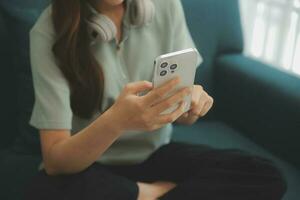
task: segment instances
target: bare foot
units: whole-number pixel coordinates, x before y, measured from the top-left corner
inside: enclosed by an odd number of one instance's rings
[[[171,190],[176,187],[176,184],[171,182],[158,181],[153,183],[148,183],[138,182],[139,191],[138,200],[155,200],[158,198]]]

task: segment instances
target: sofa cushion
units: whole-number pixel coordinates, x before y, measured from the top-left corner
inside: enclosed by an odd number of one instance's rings
[[[1,128],[1,132],[0,149],[7,147],[12,144],[17,133],[17,129],[15,124],[17,117],[17,111],[16,107],[17,101],[17,84],[16,73],[11,61],[11,41],[8,34],[6,25],[4,20],[3,15],[0,8],[0,90],[1,94],[0,103],[0,108],[1,112],[0,116]]]
[[[226,124],[222,122],[216,121],[211,121],[209,122],[197,122],[195,125],[191,126],[176,125],[174,128],[174,135],[173,140],[178,141],[197,144],[202,144],[209,145],[215,148],[222,149],[240,149],[256,155],[268,158],[274,161],[274,162],[283,173],[287,181],[288,186],[288,190],[283,200],[294,200],[299,199],[300,195],[299,187],[300,183],[300,170],[270,153],[270,152],[259,146],[250,140],[234,129],[230,127]]]
[[[198,48],[204,59],[203,64],[198,68],[196,76],[196,82],[202,84],[211,94],[213,91],[213,86],[212,82],[213,80],[214,60],[216,55],[225,52],[237,53],[242,52],[243,46],[243,36],[241,26],[239,11],[238,0],[182,0],[183,5],[185,12],[188,25],[194,40]]]
[[[219,57],[216,61],[215,82],[216,88],[215,104],[219,119],[233,126],[258,144],[263,146],[277,155],[295,164],[300,168],[300,160],[299,155],[300,147],[299,143],[300,137],[300,80],[298,77],[283,72],[276,68],[240,54],[227,54]]]
[[[0,1],[0,9],[2,12],[6,26],[6,30],[8,33],[10,42],[8,46],[14,50],[10,55],[10,60],[13,61],[13,67],[15,69],[15,74],[13,75],[6,74],[9,79],[16,77],[17,88],[13,89],[13,87],[9,89],[16,91],[16,95],[7,102],[6,106],[12,110],[12,112],[17,111],[16,118],[10,120],[14,125],[11,127],[16,127],[18,136],[15,147],[21,152],[29,151],[27,152],[39,153],[39,138],[36,130],[28,125],[29,118],[30,118],[34,101],[34,94],[33,90],[29,54],[29,31],[35,22],[40,13],[46,5],[48,1],[44,0],[29,0],[25,1],[21,0],[12,0],[8,1]],[[1,134],[11,134],[6,132],[1,132]],[[12,66],[3,66],[6,68],[12,67]]]
[[[32,177],[36,175],[38,171],[38,166],[41,161],[40,156],[29,155],[17,153],[10,149],[0,151],[0,178],[1,176],[0,183],[0,200],[21,200],[23,195],[24,190],[32,178]]]

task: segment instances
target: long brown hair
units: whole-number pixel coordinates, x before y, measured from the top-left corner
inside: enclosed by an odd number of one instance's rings
[[[56,34],[56,41],[52,49],[58,65],[68,82],[71,92],[70,100],[73,113],[82,118],[89,118],[99,109],[101,109],[101,103],[103,95],[104,85],[104,77],[102,69],[92,53],[90,46],[90,41],[87,28],[86,18],[88,14],[88,9],[84,0],[53,0],[52,9],[52,18]]]

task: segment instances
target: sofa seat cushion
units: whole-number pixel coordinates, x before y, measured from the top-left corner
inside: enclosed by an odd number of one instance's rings
[[[21,200],[24,189],[33,176],[37,174],[38,170],[38,166],[41,161],[40,156],[20,154],[15,153],[12,149],[1,150],[0,155],[0,200]]]

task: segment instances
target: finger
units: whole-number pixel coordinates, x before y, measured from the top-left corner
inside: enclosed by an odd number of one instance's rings
[[[184,112],[185,103],[183,100],[179,105],[177,109],[174,111],[172,113],[159,116],[158,119],[159,123],[164,124],[171,123],[173,122],[181,116]]]
[[[186,88],[181,89],[173,95],[162,101],[156,105],[151,108],[155,114],[158,114],[173,106],[173,105],[178,103],[182,101],[184,98],[190,94],[191,94],[191,88],[188,87]]]
[[[166,124],[156,124],[154,125],[147,131],[152,132],[161,128]]]
[[[160,87],[156,88],[151,91],[146,95],[144,96],[146,105],[149,105],[159,101],[163,99],[167,93],[174,89],[176,85],[180,82],[180,77],[177,77],[169,81]]]
[[[189,115],[188,111],[187,113],[186,111],[183,115],[184,118],[187,118]]]
[[[189,113],[192,115],[198,115],[196,116],[200,115],[201,112],[206,102],[205,100],[200,98],[201,99],[198,99],[197,105],[192,108]]]
[[[193,91],[191,103],[190,110],[196,107],[200,98],[201,92],[202,91],[200,91],[196,88],[194,88]]]
[[[209,95],[203,90],[202,90],[199,97],[198,102],[196,104],[198,105],[194,106],[194,107],[191,111],[192,114],[195,115],[200,115],[201,112],[205,104],[208,100],[209,99]]]
[[[191,104],[191,108],[195,107],[197,105],[201,95],[202,95],[203,91],[204,91],[202,86],[198,85],[194,85],[193,90],[193,92]]]
[[[135,82],[127,84],[125,87],[125,91],[126,91],[131,94],[137,94],[139,93],[153,88],[153,84],[151,82],[147,81],[138,81],[140,82]]]
[[[189,115],[187,119],[186,117],[186,122],[189,124],[193,124],[195,122],[199,119],[199,116],[195,115]]]
[[[212,98],[208,100],[201,111],[198,116],[202,117],[206,115],[212,107],[213,105],[213,100],[210,100],[213,98],[209,97]]]

